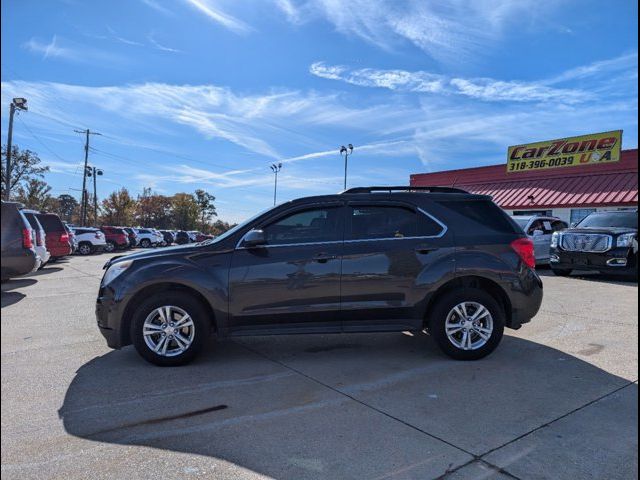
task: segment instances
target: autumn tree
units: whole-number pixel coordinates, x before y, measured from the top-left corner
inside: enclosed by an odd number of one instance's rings
[[[144,188],[142,195],[138,196],[135,212],[135,219],[137,223],[144,226],[165,229],[171,225],[171,218],[172,202],[171,198],[163,195],[152,193],[150,188]]]
[[[53,199],[49,192],[51,191],[52,187],[48,185],[45,181],[38,178],[30,178],[18,185],[15,198],[18,202],[23,203],[26,207],[37,210],[49,210],[54,204]]]
[[[207,233],[209,233],[212,235],[218,236],[224,233],[235,226],[237,224],[230,224],[227,222],[220,220],[216,220],[213,224],[209,226]]]
[[[194,230],[197,226],[200,215],[200,209],[194,195],[186,193],[178,193],[171,197],[173,223],[174,227],[180,230]]]
[[[102,220],[105,225],[120,225],[127,226],[132,224],[136,203],[134,199],[130,195],[128,190],[123,187],[122,189],[112,192],[107,198],[102,201],[102,205],[103,215]]]
[[[200,218],[201,228],[202,232],[208,229],[206,227],[213,216],[217,216],[215,205],[214,206],[215,197],[204,190],[200,189],[196,189],[194,196],[195,200],[198,206]]]
[[[15,192],[16,187],[22,183],[27,182],[33,179],[42,179],[44,173],[49,172],[49,167],[40,165],[41,161],[37,154],[29,150],[21,150],[16,146],[12,146],[11,152],[11,171],[9,177],[10,184],[9,189],[10,192]],[[0,164],[1,183],[0,190],[1,197],[5,199],[6,181],[7,175],[5,163],[3,160]],[[1,149],[1,155],[2,159],[6,158],[7,148],[4,144]]]

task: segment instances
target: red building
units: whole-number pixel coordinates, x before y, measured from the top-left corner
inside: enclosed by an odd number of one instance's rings
[[[571,223],[578,221],[588,214],[597,210],[626,209],[637,208],[638,200],[638,149],[630,149],[621,151],[621,158],[618,162],[513,173],[507,173],[505,164],[490,166],[410,175],[411,186],[455,186],[474,193],[484,194],[492,196],[494,201],[510,214],[532,214],[537,213],[556,216]]]

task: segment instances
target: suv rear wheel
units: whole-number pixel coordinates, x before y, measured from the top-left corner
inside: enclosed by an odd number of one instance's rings
[[[105,252],[112,252],[116,250],[116,244],[112,241],[107,241],[105,246],[104,248]]]
[[[78,247],[78,252],[82,255],[88,255],[92,253],[93,251],[93,247],[91,243],[87,242],[82,242]]]
[[[145,238],[146,239],[142,239],[140,243],[141,247],[145,248],[149,248],[151,245],[151,244],[150,240]]]
[[[505,313],[495,298],[483,290],[472,288],[464,288],[446,293],[443,297],[438,300],[431,311],[429,322],[429,331],[442,351],[450,357],[460,360],[477,360],[490,354],[499,344],[503,335],[505,323]]]
[[[193,297],[187,294],[168,294],[164,292],[152,296],[141,304],[134,312],[131,327],[131,338],[134,345],[139,354],[148,361],[159,366],[174,366],[183,365],[193,360],[202,349],[209,335],[210,324],[207,312],[201,303]]]

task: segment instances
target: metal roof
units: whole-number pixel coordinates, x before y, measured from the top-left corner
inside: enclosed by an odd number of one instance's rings
[[[518,209],[572,207],[589,207],[613,205],[638,205],[638,150],[623,150],[620,162],[606,164],[572,167],[515,173],[507,173],[504,164],[491,166],[431,173],[411,175],[411,185],[455,186],[476,194],[490,195],[497,204],[506,209]]]

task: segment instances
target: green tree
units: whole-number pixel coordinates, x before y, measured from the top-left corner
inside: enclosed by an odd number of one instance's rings
[[[200,209],[193,195],[186,193],[177,193],[171,198],[173,222],[174,227],[181,230],[194,230],[197,226],[198,221],[200,214]]]
[[[38,178],[29,178],[18,186],[15,199],[29,208],[37,210],[49,210],[54,204],[52,196],[48,193],[53,189],[45,181]]]
[[[217,216],[215,205],[214,206],[215,197],[204,190],[200,189],[196,189],[194,197],[196,202],[198,206],[202,231],[207,230],[207,225],[213,216]]]
[[[112,192],[107,198],[102,201],[102,209],[103,213],[102,220],[103,224],[110,225],[120,225],[127,226],[132,224],[134,216],[134,212],[136,207],[136,201],[130,196],[129,191],[125,188]]]
[[[10,192],[15,192],[16,187],[23,182],[36,178],[42,178],[44,173],[49,172],[49,167],[40,165],[41,161],[37,154],[29,150],[21,150],[16,146],[12,146],[11,163],[10,184],[9,188]],[[5,162],[6,154],[6,145],[3,145],[1,149],[2,162],[0,162],[0,172],[1,180],[0,193],[4,199],[6,187],[6,177],[7,175]]]
[[[79,203],[73,196],[66,194],[62,194],[57,197],[57,208],[56,213],[67,222],[71,222],[74,214],[79,207]]]

